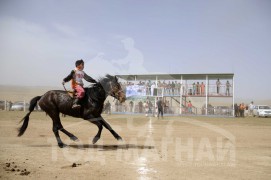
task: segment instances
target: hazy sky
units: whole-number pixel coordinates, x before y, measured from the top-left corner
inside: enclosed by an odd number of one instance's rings
[[[85,72],[92,76],[96,77],[105,73],[152,73],[156,72],[167,73],[235,73],[236,97],[256,99],[271,99],[271,58],[271,0],[265,0],[171,0],[84,0],[0,0],[0,85],[59,86],[63,79],[74,67],[75,59],[84,59],[86,63]]]

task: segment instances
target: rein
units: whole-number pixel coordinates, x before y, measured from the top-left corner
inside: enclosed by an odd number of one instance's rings
[[[63,85],[64,89],[67,93],[67,88],[66,90],[64,83]]]

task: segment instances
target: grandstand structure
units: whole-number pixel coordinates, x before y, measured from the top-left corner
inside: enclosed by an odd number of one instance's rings
[[[192,114],[193,115],[217,115],[234,116],[234,73],[213,73],[211,74],[143,74],[117,75],[125,89],[127,98],[132,98],[136,102],[137,99],[146,100],[152,99],[155,107],[157,98],[162,98],[165,103],[168,110],[166,113],[182,115]],[[193,105],[189,105],[190,102]]]

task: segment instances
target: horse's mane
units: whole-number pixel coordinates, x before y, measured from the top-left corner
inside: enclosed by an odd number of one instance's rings
[[[116,80],[114,81],[118,82],[118,79],[114,76],[107,74],[106,73],[105,77],[102,77],[98,78],[98,82],[102,85],[107,83],[111,81],[112,81]]]
[[[87,88],[85,88],[86,92],[87,95],[94,100],[98,100],[97,101],[102,98],[103,98],[103,95],[105,95],[104,86],[108,83],[112,81],[118,82],[118,79],[114,76],[107,74],[104,76],[106,77],[102,77],[98,78],[98,82],[94,86]]]

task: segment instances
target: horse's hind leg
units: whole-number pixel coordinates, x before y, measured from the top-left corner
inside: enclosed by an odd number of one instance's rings
[[[55,135],[56,139],[58,143],[58,146],[61,148],[66,147],[66,144],[63,143],[59,135],[59,132],[58,131],[60,130],[67,135],[73,140],[75,140],[79,139],[72,134],[65,130],[62,125],[59,117],[59,113],[54,112],[52,113],[48,113],[51,118],[52,118],[53,122],[53,131]]]
[[[63,127],[60,120],[59,115],[58,115],[54,122],[56,122],[57,131],[58,130],[59,130],[68,136],[71,140],[76,141],[78,141],[78,138],[74,135],[65,129]]]
[[[61,148],[68,146],[67,145],[63,143],[59,135],[59,134],[58,130],[61,129],[61,125],[60,127],[59,124],[58,124],[54,122],[53,121],[53,131],[55,135],[56,139],[58,143],[58,146]],[[54,119],[52,120],[54,121]]]

